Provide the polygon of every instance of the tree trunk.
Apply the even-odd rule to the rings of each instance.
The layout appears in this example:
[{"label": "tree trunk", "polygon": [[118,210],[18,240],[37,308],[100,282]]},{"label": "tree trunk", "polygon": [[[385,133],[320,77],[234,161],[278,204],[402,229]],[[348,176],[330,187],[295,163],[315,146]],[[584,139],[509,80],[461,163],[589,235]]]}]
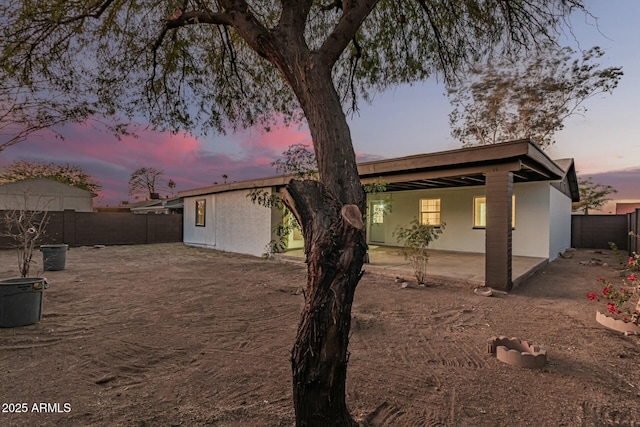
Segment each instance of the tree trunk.
[{"label": "tree trunk", "polygon": [[308,273],[305,301],[292,354],[293,392],[297,427],[357,426],[348,410],[345,399],[349,336],[351,321],[351,309],[356,287],[361,277],[366,247],[363,218],[365,195],[360,182],[349,130],[340,101],[332,82],[330,68],[316,65],[305,68],[304,76],[295,76],[293,86],[305,113],[313,140],[319,171],[319,181],[292,181],[285,190],[283,199],[288,208],[295,214],[303,230]]},{"label": "tree trunk", "polygon": [[293,392],[297,426],[353,426],[357,425],[350,416],[345,399],[349,333],[351,322],[351,309],[356,286],[362,274],[361,270],[366,247],[364,240],[364,225],[361,212],[355,205],[342,205],[322,183],[313,181],[294,181],[289,184],[284,197],[285,203],[296,212],[303,226],[307,257],[308,273],[305,301],[292,354]]}]

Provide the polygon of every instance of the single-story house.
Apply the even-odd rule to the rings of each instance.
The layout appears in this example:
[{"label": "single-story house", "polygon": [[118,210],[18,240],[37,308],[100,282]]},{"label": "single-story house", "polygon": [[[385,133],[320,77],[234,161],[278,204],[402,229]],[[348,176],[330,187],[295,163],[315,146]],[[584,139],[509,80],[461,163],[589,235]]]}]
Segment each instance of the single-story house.
[{"label": "single-story house", "polygon": [[82,189],[47,178],[38,178],[2,184],[0,186],[0,210],[11,210],[15,209],[20,210],[25,209],[29,210],[52,211],[74,210],[78,212],[93,212],[93,197],[96,196],[92,192]]},{"label": "single-story house", "polygon": [[171,198],[159,198],[133,204],[129,208],[130,212],[137,214],[167,214],[182,213],[183,209],[183,202],[181,197],[173,197]]},{"label": "single-story house", "polygon": [[[436,226],[444,224],[444,233],[430,246],[436,249],[485,253],[485,284],[500,289],[511,289],[511,255],[540,257],[552,260],[571,245],[571,203],[580,200],[573,159],[552,160],[528,139],[510,142],[362,163],[357,165],[362,183],[369,184],[381,181],[386,184],[386,192],[367,195],[367,240],[369,244],[398,246],[393,232],[399,226],[407,226],[413,218]],[[291,175],[217,185],[179,192],[184,201],[184,243],[259,256],[265,252],[265,247],[273,237],[273,229],[283,218],[279,211],[254,204],[247,196],[252,189],[259,188],[271,194],[278,192],[292,179]],[[293,233],[289,240],[289,248],[302,247],[302,235]]]}]

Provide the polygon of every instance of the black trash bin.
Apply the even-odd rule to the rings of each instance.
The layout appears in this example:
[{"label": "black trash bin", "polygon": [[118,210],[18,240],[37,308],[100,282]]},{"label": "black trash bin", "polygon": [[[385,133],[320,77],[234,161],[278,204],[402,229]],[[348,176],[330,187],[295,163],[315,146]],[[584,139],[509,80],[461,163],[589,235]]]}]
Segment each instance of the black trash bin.
[{"label": "black trash bin", "polygon": [[40,246],[40,249],[43,254],[43,267],[44,271],[56,271],[65,269],[66,259],[66,254],[68,250],[68,245],[64,244],[56,244],[52,245],[44,245]]},{"label": "black trash bin", "polygon": [[14,279],[0,280],[0,327],[5,328],[11,327],[24,326],[39,322],[42,316],[43,296],[43,290],[49,286],[45,278],[18,278]]}]

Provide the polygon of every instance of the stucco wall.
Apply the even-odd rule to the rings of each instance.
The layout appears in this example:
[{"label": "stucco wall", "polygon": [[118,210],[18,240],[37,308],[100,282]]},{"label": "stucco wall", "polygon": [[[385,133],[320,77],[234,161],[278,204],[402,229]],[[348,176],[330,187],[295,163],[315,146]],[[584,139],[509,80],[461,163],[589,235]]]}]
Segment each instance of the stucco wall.
[{"label": "stucco wall", "polygon": [[[370,244],[399,245],[392,232],[399,226],[407,226],[413,218],[417,218],[419,214],[419,200],[423,198],[439,198],[441,202],[441,219],[446,225],[444,233],[430,246],[435,249],[483,253],[485,252],[485,229],[473,229],[473,200],[475,196],[485,196],[485,186],[472,187],[445,189],[421,190],[388,193],[369,196],[369,201],[388,198],[391,207],[384,219],[384,242],[370,242]],[[513,232],[513,255],[547,257],[549,252],[548,244],[549,214],[549,183],[525,183],[514,185],[514,194],[516,198],[516,226]],[[371,228],[371,218],[368,217],[367,226]]]},{"label": "stucco wall", "polygon": [[550,191],[550,210],[551,214],[550,218],[549,259],[550,261],[557,258],[558,254],[571,247],[571,232],[572,228],[571,221],[571,200],[564,194],[552,187]]},{"label": "stucco wall", "polygon": [[246,197],[248,192],[244,190],[231,192],[216,194],[216,216],[217,248],[221,250],[260,256],[265,252],[265,247],[271,239],[271,210],[260,205],[252,203],[250,199]]},{"label": "stucco wall", "polygon": [[513,255],[524,256],[531,256],[547,258],[549,250],[549,198],[550,184],[547,182],[533,182],[531,183],[523,183],[514,185],[514,193],[516,196],[516,225],[513,231]]},{"label": "stucco wall", "polygon": [[[224,251],[260,256],[265,252],[265,248],[272,237],[272,226],[274,214],[272,210],[251,202],[247,197],[248,190],[241,190],[209,195],[184,198],[184,240],[185,244],[209,247]],[[195,210],[196,200],[206,199],[205,227],[195,226],[196,215]]]},{"label": "stucco wall", "polygon": [[[441,249],[474,252],[484,252],[484,230],[473,230],[473,196],[484,194],[484,187],[473,187],[442,190],[419,190],[389,193],[385,195],[390,203],[390,207],[384,218],[384,241],[377,244],[396,246],[399,245],[395,236],[393,235],[398,226],[407,226],[415,218],[419,217],[419,200],[423,198],[439,198],[441,202],[441,220],[446,224],[444,232],[431,246],[436,249]],[[371,199],[381,198],[374,195]],[[371,222],[369,217],[369,228]]]}]

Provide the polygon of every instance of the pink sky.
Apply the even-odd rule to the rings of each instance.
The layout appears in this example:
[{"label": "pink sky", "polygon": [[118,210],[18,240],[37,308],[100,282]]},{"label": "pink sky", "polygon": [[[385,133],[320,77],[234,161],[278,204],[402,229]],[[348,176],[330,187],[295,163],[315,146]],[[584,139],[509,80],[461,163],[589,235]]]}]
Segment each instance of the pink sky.
[{"label": "pink sky", "polygon": [[[16,160],[25,160],[41,162],[69,163],[81,166],[104,187],[94,202],[95,206],[116,205],[125,200],[133,200],[128,194],[128,181],[132,172],[141,167],[153,167],[163,171],[162,181],[157,189],[163,196],[171,194],[166,184],[171,178],[176,184],[175,192],[211,185],[216,182],[223,183],[225,173],[229,182],[277,175],[277,171],[271,165],[290,145],[300,143],[311,146],[311,139],[306,127],[277,127],[267,132],[255,127],[232,134],[198,138],[185,133],[174,134],[144,130],[136,131],[136,137],[128,136],[118,139],[108,132],[98,131],[90,124],[70,124],[59,130],[65,140],[58,140],[49,135],[33,136],[29,139],[5,150],[0,156],[0,167]],[[376,159],[380,156],[357,153],[360,160]]]},{"label": "pink sky", "polygon": [[98,132],[89,125],[68,125],[62,131],[66,140],[54,140],[48,137],[34,137],[8,149],[0,155],[0,166],[14,160],[25,160],[77,164],[93,175],[104,188],[95,204],[102,205],[113,205],[128,198],[128,180],[132,172],[141,167],[153,167],[164,171],[164,187],[159,190],[164,195],[169,193],[166,183],[170,178],[177,183],[176,192],[224,181],[221,175],[226,174],[230,182],[273,175],[277,172],[269,165],[290,145],[296,143],[309,143],[310,139],[306,132],[293,129],[279,128],[267,133],[250,130],[229,136],[215,137],[216,144],[205,144],[204,140],[182,133],[173,135],[146,130],[137,133],[137,137],[123,137],[120,141],[108,133]]}]

